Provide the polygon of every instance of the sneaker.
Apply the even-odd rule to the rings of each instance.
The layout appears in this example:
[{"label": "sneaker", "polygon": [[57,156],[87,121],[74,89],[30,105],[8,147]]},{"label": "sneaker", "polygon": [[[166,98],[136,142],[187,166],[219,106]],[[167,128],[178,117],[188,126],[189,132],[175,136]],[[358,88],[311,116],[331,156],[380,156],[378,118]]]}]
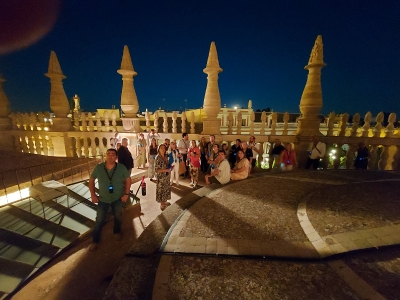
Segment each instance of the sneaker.
[{"label": "sneaker", "polygon": [[188,185],[193,186],[195,185],[194,182],[192,182]]},{"label": "sneaker", "polygon": [[115,234],[114,233],[114,237],[115,241],[120,241],[122,239],[122,235],[119,233]]},{"label": "sneaker", "polygon": [[95,252],[96,251],[98,247],[98,243],[91,243],[89,247],[89,251],[91,252]]}]

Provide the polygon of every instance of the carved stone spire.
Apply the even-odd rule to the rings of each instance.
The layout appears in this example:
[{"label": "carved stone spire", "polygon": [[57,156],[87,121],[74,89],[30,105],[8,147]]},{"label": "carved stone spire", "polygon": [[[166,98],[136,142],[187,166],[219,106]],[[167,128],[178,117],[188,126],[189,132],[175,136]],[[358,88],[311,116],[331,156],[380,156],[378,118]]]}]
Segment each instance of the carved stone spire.
[{"label": "carved stone spire", "polygon": [[51,87],[50,96],[50,107],[54,114],[58,117],[67,117],[70,109],[69,103],[65,92],[63,86],[62,80],[66,78],[63,73],[56,55],[54,51],[51,51],[49,63],[48,73],[45,74],[46,77],[50,78]]},{"label": "carved stone spire", "polygon": [[219,89],[218,84],[218,74],[223,71],[219,65],[218,57],[216,47],[214,42],[212,42],[210,47],[209,54],[206,66],[206,68],[202,71],[208,75],[207,80],[207,85],[203,104],[204,110],[206,117],[203,121],[203,130],[202,134],[220,134],[220,121],[217,116],[221,108],[221,102]]},{"label": "carved stone spire", "polygon": [[307,81],[300,102],[300,110],[302,114],[301,118],[299,120],[297,135],[305,135],[309,136],[316,135],[320,135],[319,128],[320,119],[318,119],[318,115],[322,107],[321,71],[322,68],[326,65],[323,60],[323,48],[322,37],[320,34],[316,40],[310,56],[309,62],[305,69],[309,71]]},{"label": "carved stone spire", "polygon": [[131,118],[135,118],[139,107],[137,96],[134,87],[133,81],[135,80],[132,78],[138,74],[134,70],[131,58],[127,44],[124,47],[122,59],[120,68],[117,72],[122,75],[122,79],[123,83],[121,97],[121,108],[125,115],[125,117]]}]

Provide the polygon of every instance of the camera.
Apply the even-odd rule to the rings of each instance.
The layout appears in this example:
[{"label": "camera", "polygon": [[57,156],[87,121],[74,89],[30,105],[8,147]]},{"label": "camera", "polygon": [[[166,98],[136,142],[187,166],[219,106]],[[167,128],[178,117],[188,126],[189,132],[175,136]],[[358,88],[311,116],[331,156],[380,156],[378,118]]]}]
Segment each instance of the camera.
[{"label": "camera", "polygon": [[111,185],[108,187],[109,193],[113,193],[113,186]]}]

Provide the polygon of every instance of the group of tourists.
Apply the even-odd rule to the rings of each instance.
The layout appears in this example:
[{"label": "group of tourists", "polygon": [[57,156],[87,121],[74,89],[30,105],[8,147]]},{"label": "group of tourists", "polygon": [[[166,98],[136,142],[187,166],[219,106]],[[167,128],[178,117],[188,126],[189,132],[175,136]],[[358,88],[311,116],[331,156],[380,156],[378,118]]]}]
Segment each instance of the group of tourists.
[{"label": "group of tourists", "polygon": [[[179,178],[190,178],[192,188],[197,186],[200,172],[205,173],[205,183],[210,184],[214,183],[225,184],[232,180],[239,180],[246,179],[257,164],[257,156],[262,154],[260,150],[260,145],[255,142],[255,137],[251,136],[248,143],[236,138],[235,144],[228,148],[226,144],[220,145],[216,143],[214,135],[210,135],[208,143],[203,136],[197,145],[196,140],[190,140],[187,133],[182,133],[182,139],[175,141],[170,141],[167,137],[162,144],[158,144],[160,136],[153,128],[145,140],[143,132],[138,135],[136,164],[138,168],[144,167],[148,161],[148,176],[151,180],[156,182],[156,201],[161,204],[159,209],[163,210],[170,205],[171,193],[171,184],[179,185]],[[89,248],[90,251],[95,251],[98,246],[103,224],[110,206],[114,216],[114,226],[113,230],[116,240],[121,239],[122,203],[126,202],[131,192],[131,171],[134,166],[134,161],[131,153],[128,148],[128,138],[121,138],[117,132],[112,142],[114,147],[107,150],[105,162],[98,164],[94,169],[89,180],[89,186],[92,202],[98,204],[95,226],[93,232],[93,241]],[[286,171],[292,170],[298,166],[295,150],[292,147],[291,143],[281,144],[280,140],[276,139],[270,152],[270,168]],[[325,155],[326,146],[318,137],[314,135],[305,168],[317,169],[321,160]],[[368,164],[369,152],[364,143],[359,143],[357,155],[354,165],[356,169],[366,169]],[[95,184],[96,178],[98,182],[98,190]]]}]

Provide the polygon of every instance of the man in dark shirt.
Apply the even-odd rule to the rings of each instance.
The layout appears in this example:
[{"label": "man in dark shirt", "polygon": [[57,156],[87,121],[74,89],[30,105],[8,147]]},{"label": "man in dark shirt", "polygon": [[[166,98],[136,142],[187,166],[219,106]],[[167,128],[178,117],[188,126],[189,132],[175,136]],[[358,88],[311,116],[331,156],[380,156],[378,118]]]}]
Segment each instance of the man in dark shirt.
[{"label": "man in dark shirt", "polygon": [[229,157],[229,161],[231,168],[233,168],[237,159],[237,152],[240,148],[241,150],[241,140],[237,138],[235,144],[231,146]]},{"label": "man in dark shirt", "polygon": [[282,145],[280,140],[278,139],[276,139],[273,147],[271,151],[270,152],[269,167],[275,169],[280,169],[280,166],[281,162],[280,155],[283,150],[285,150],[284,146]]},{"label": "man in dark shirt", "polygon": [[127,138],[123,138],[121,142],[121,146],[118,150],[117,153],[118,159],[118,163],[120,163],[124,165],[128,171],[129,175],[131,174],[131,171],[134,165],[133,163],[133,159],[131,153],[127,147],[128,147],[128,140]]}]

